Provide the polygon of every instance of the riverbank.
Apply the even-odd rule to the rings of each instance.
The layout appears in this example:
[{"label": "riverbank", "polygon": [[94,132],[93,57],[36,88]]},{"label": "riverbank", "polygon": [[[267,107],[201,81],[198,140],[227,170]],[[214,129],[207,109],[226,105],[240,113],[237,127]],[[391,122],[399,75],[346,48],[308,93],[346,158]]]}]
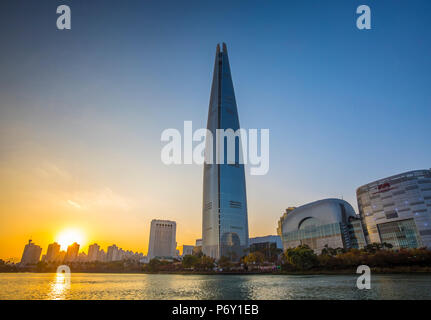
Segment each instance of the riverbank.
[{"label": "riverbank", "polygon": [[[357,274],[355,269],[348,268],[350,269],[329,270],[321,269],[316,270],[314,269],[310,270],[270,271],[194,271],[190,270],[174,271],[158,271],[154,272],[146,271],[129,271],[107,270],[79,270],[75,271],[71,270],[72,273],[87,274],[95,273],[104,274],[156,274],[179,275],[342,275]],[[415,266],[402,266],[404,267],[383,268],[379,267],[371,268],[371,273],[376,274],[410,274],[414,273],[425,274],[431,274],[431,267]],[[0,273],[39,273],[43,274],[56,272],[52,270],[47,270],[41,271],[25,269],[16,269],[18,270],[0,271]]]}]

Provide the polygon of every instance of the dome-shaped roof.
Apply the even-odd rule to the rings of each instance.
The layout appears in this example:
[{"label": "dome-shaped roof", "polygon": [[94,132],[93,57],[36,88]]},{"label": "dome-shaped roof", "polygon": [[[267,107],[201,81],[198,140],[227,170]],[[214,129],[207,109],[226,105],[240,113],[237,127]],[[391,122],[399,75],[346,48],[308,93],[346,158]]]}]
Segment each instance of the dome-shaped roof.
[{"label": "dome-shaped roof", "polygon": [[320,225],[324,225],[339,222],[347,222],[350,217],[358,217],[353,208],[348,202],[340,199],[331,198],[316,201],[296,208],[283,220],[282,232],[285,233],[297,230],[301,227],[305,227],[307,224]]}]

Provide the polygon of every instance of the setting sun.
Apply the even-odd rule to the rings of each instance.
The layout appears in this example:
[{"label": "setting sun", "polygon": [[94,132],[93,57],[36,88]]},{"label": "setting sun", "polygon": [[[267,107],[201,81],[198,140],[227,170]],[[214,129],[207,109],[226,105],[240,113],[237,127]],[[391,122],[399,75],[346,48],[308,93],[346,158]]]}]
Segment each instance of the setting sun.
[{"label": "setting sun", "polygon": [[57,241],[60,245],[62,250],[67,250],[67,247],[73,243],[76,242],[81,245],[81,248],[83,246],[85,238],[83,234],[80,230],[74,229],[69,229],[62,231],[57,237]]}]

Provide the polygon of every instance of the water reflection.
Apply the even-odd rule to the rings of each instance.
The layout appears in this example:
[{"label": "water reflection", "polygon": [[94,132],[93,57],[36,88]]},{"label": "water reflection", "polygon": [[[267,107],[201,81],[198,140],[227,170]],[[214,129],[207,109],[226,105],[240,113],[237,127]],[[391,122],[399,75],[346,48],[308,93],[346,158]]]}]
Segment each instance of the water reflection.
[{"label": "water reflection", "polygon": [[56,300],[58,300],[65,299],[67,293],[70,288],[71,284],[71,278],[70,269],[68,273],[63,269],[61,269],[55,274],[54,279],[51,283],[50,293],[49,295],[49,299]]},{"label": "water reflection", "polygon": [[152,299],[156,300],[167,299],[262,299],[346,299],[350,300],[363,299],[431,299],[431,274],[371,275],[371,290],[359,290],[356,286],[357,275],[314,275],[310,276],[298,275],[205,275],[119,274],[87,274],[79,273],[73,275],[73,283],[71,287],[70,274],[61,272],[54,274],[46,274],[18,273],[0,274],[0,299],[101,299]]}]

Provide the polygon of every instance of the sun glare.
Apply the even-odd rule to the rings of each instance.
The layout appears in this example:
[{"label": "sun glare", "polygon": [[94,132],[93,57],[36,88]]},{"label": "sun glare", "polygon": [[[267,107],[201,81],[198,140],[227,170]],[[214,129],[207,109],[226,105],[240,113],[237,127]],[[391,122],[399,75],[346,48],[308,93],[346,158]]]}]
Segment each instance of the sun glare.
[{"label": "sun glare", "polygon": [[68,229],[63,231],[57,236],[57,241],[60,245],[62,250],[67,250],[67,247],[73,243],[76,242],[82,247],[84,245],[84,241],[85,239],[83,234],[80,230],[72,229]]}]

